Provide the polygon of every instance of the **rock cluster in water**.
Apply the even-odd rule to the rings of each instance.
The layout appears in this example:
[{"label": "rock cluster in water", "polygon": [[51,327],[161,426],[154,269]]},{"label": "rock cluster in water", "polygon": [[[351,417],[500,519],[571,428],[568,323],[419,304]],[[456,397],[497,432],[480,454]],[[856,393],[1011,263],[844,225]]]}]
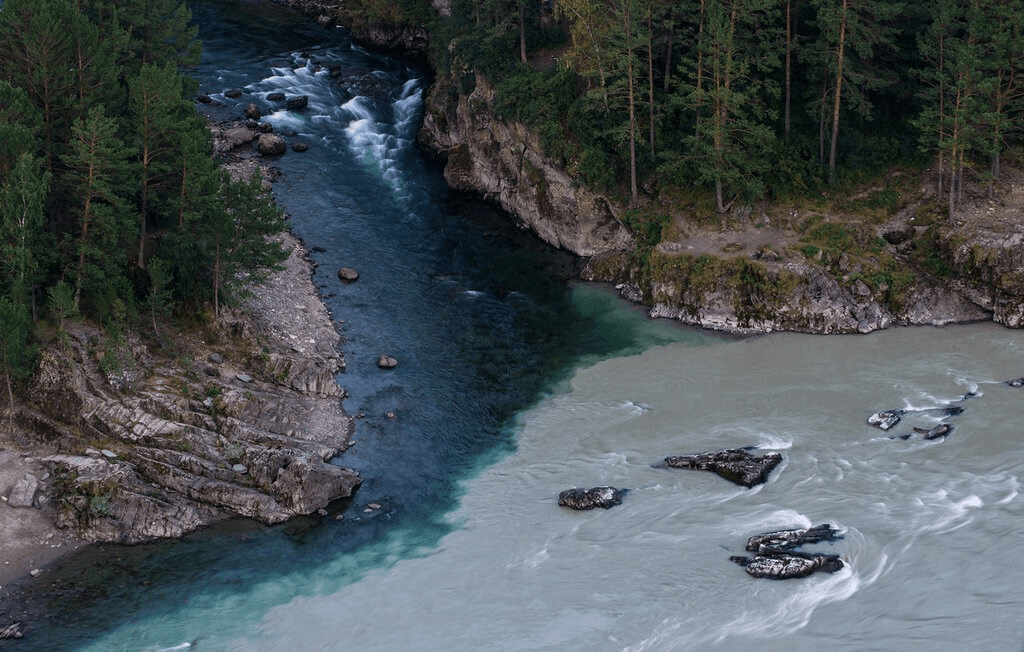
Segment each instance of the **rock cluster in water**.
[{"label": "rock cluster in water", "polygon": [[[867,419],[867,423],[884,431],[888,431],[900,423],[909,410],[903,409],[892,409],[873,413]],[[945,422],[941,422],[928,428],[918,427],[913,427],[909,433],[891,436],[895,439],[908,439],[914,434],[921,434],[925,440],[941,439],[950,434],[954,429],[953,425]],[[963,406],[948,404],[930,408],[919,409],[914,411],[925,413],[940,413],[943,417],[960,415],[965,411]],[[959,398],[957,402],[962,402],[979,395],[973,391],[965,394]],[[1016,380],[1011,380],[1006,382],[1013,387]],[[1018,379],[1024,386],[1024,378]]]},{"label": "rock cluster in water", "polygon": [[622,497],[626,494],[626,490],[616,488],[608,486],[601,486],[587,490],[576,488],[569,489],[560,493],[558,497],[558,504],[578,510],[588,510],[598,507],[606,509],[622,503]]},{"label": "rock cluster in water", "polygon": [[769,453],[757,458],[746,449],[728,449],[717,452],[711,452],[692,455],[666,457],[664,461],[668,467],[711,471],[735,483],[748,488],[766,482],[769,473],[781,462],[782,456],[778,453]]},{"label": "rock cluster in water", "polygon": [[831,525],[824,524],[810,528],[774,531],[750,537],[746,545],[746,550],[756,554],[752,557],[742,556],[731,556],[730,560],[742,565],[747,573],[755,577],[773,579],[786,579],[806,577],[817,571],[832,573],[842,569],[844,564],[837,554],[806,553],[797,549],[804,545],[824,541],[834,541],[841,537]]}]

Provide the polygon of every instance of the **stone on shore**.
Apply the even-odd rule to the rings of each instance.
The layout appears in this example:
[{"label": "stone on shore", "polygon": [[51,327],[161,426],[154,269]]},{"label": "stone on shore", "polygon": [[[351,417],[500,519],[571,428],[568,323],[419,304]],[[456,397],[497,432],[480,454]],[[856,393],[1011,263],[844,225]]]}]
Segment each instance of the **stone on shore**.
[{"label": "stone on shore", "polygon": [[780,453],[769,453],[759,457],[754,456],[745,449],[729,449],[718,452],[711,452],[694,455],[666,457],[664,461],[668,467],[711,471],[730,481],[748,488],[766,482],[769,474],[781,461],[782,457]]},{"label": "stone on shore", "polygon": [[20,622],[16,622],[0,629],[0,639],[20,639],[23,637],[22,626]]},{"label": "stone on shore", "polygon": [[568,507],[577,510],[588,510],[598,507],[606,509],[621,504],[622,498],[627,491],[608,486],[601,486],[587,490],[576,488],[569,489],[561,492],[558,497],[558,505]]},{"label": "stone on shore", "polygon": [[39,480],[34,474],[26,474],[25,477],[18,481],[11,490],[7,500],[7,504],[12,507],[33,507],[36,493],[39,486]]},{"label": "stone on shore", "polygon": [[222,139],[224,144],[224,148],[228,150],[236,148],[251,143],[257,137],[257,133],[245,127],[232,127],[222,133]]}]

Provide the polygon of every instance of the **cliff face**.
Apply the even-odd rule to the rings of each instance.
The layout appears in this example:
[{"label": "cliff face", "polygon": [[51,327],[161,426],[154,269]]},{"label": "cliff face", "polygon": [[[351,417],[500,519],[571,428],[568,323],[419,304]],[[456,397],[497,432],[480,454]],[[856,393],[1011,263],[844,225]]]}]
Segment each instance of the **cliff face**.
[{"label": "cliff face", "polygon": [[453,189],[478,193],[499,204],[548,243],[583,256],[633,248],[633,240],[626,228],[616,219],[614,207],[602,197],[579,185],[543,153],[535,134],[521,124],[503,121],[493,113],[494,88],[478,75],[475,88],[469,96],[450,95],[445,84],[435,84],[428,94],[420,143],[446,159],[444,174],[446,180]]},{"label": "cliff face", "polygon": [[301,304],[301,313],[265,318],[231,311],[201,333],[165,344],[157,355],[135,335],[112,338],[85,323],[68,324],[67,333],[45,351],[17,419],[19,444],[45,463],[51,473],[40,490],[42,501],[55,510],[57,524],[90,541],[132,543],[179,535],[230,517],[244,516],[270,524],[323,509],[333,500],[350,496],[362,480],[354,471],[329,463],[350,445],[351,419],[341,411],[342,392],[334,377],[344,364],[334,351],[339,338],[312,286],[300,247],[286,233],[283,237],[296,248],[283,271],[271,279],[260,298],[285,307]]}]

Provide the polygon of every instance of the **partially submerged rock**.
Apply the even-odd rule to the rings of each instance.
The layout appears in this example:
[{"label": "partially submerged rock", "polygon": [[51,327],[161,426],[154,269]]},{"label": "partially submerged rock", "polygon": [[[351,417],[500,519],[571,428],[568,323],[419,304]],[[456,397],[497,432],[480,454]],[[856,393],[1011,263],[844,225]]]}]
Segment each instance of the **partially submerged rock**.
[{"label": "partially submerged rock", "polygon": [[777,579],[789,579],[806,577],[819,570],[825,572],[832,573],[842,569],[844,563],[835,555],[810,555],[798,553],[780,553],[769,556],[757,556],[753,558],[743,557],[731,557],[730,559],[743,566],[748,574],[758,578]]},{"label": "partially submerged rock", "polygon": [[817,571],[832,573],[842,569],[844,565],[838,555],[817,553],[809,553],[797,550],[803,545],[827,541],[832,542],[842,537],[829,523],[810,528],[774,531],[750,537],[746,545],[746,550],[757,554],[752,558],[745,556],[733,556],[729,559],[744,567],[747,573],[755,577],[774,579],[787,579],[805,577]]},{"label": "partially submerged rock", "polygon": [[711,471],[735,483],[749,488],[765,482],[770,472],[781,462],[782,456],[778,453],[769,453],[759,457],[754,456],[746,449],[729,449],[717,452],[711,452],[694,455],[666,457],[664,461],[668,467]]},{"label": "partially submerged rock", "polygon": [[260,153],[265,156],[276,156],[284,154],[287,150],[286,144],[280,136],[270,133],[264,133],[259,136],[257,147]]},{"label": "partially submerged rock", "polygon": [[900,422],[902,415],[906,412],[903,410],[889,410],[887,411],[877,412],[869,416],[867,420],[868,424],[876,427],[884,431],[888,431]]},{"label": "partially submerged rock", "polygon": [[953,425],[945,423],[940,423],[929,429],[921,428],[917,427],[913,428],[914,432],[924,435],[924,439],[931,440],[941,438],[947,436],[953,429]]},{"label": "partially submerged rock", "polygon": [[599,507],[607,509],[613,506],[621,504],[623,497],[627,491],[608,486],[599,486],[587,490],[576,488],[569,489],[561,492],[558,497],[558,505],[578,510],[587,510]]}]

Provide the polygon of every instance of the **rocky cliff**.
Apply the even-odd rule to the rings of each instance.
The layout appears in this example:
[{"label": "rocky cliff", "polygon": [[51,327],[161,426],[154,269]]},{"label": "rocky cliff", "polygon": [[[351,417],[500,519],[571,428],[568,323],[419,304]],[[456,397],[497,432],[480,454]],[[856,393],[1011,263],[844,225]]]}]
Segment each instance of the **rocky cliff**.
[{"label": "rocky cliff", "polygon": [[551,245],[569,250],[581,256],[632,249],[634,240],[618,219],[613,204],[579,184],[545,155],[535,134],[522,124],[503,120],[494,115],[494,88],[477,74],[474,90],[468,96],[449,93],[446,83],[435,84],[428,94],[420,141],[427,149],[442,156],[445,160],[444,177],[453,189],[478,193],[497,203]]},{"label": "rocky cliff", "polygon": [[17,444],[32,451],[50,469],[36,500],[55,510],[58,526],[77,532],[84,540],[132,543],[179,535],[235,515],[253,518],[269,524],[325,508],[331,501],[351,495],[362,479],[354,471],[329,463],[350,445],[351,421],[341,410],[342,391],[333,378],[343,365],[334,350],[339,338],[309,282],[302,249],[287,233],[284,240],[295,249],[289,261],[292,278],[274,277],[260,298],[275,304],[273,282],[286,289],[288,301],[276,300],[277,307],[299,304],[302,315],[249,314],[231,310],[199,334],[188,336],[165,334],[169,341],[145,343],[136,333],[114,336],[82,323],[68,324],[65,333],[44,351],[28,392],[26,405],[17,413]]}]

